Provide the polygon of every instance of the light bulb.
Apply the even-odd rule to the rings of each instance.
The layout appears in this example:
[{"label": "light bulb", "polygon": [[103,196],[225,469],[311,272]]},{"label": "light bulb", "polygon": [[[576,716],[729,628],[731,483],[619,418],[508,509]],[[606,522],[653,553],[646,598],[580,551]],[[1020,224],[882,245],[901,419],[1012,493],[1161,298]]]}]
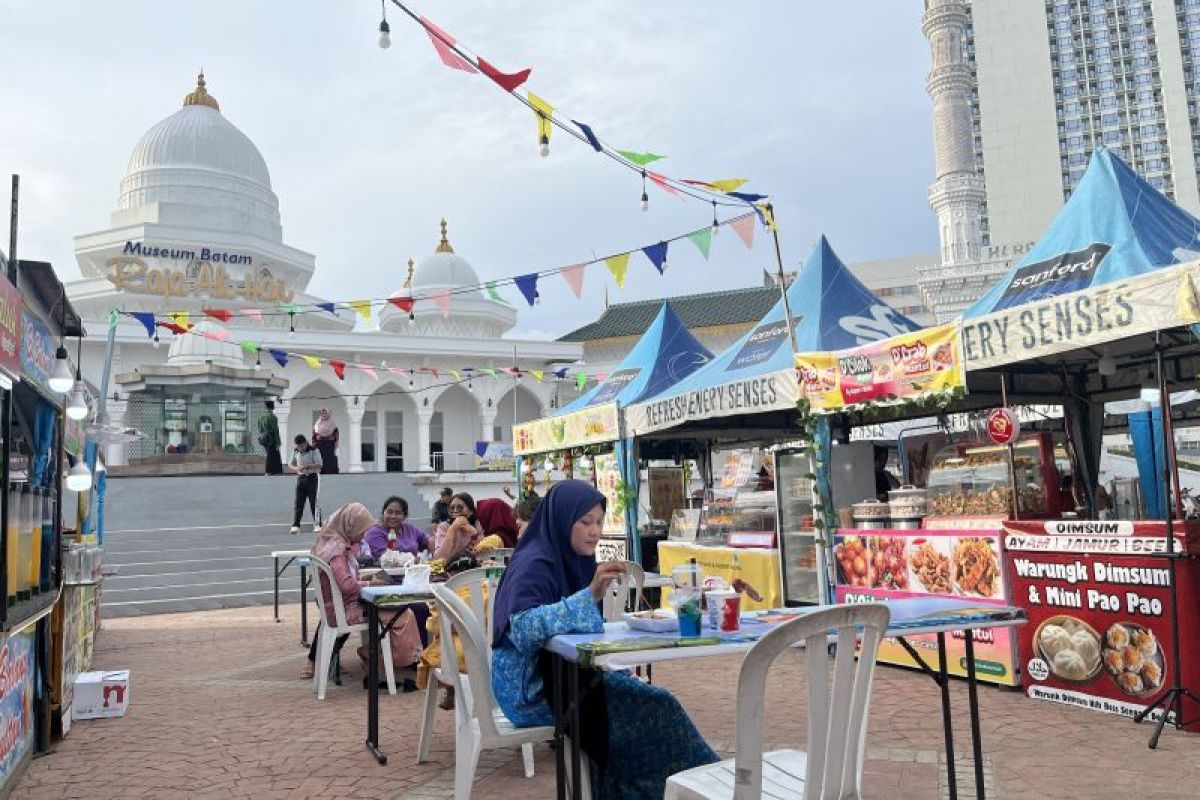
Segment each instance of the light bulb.
[{"label": "light bulb", "polygon": [[718,221],[714,218],[712,226],[712,236],[718,236],[720,229],[720,225]]},{"label": "light bulb", "polygon": [[644,191],[641,196],[640,205],[640,209],[644,212],[648,211],[649,205],[649,201],[648,194]]},{"label": "light bulb", "polygon": [[295,334],[294,319],[294,312],[290,312],[289,323],[289,338],[294,338]]},{"label": "light bulb", "polygon": [[540,145],[539,149],[540,155],[544,158],[549,156],[549,137],[543,135],[540,139]]},{"label": "light bulb", "polygon": [[410,327],[416,324],[415,316],[414,312],[410,311],[409,314],[409,323]]},{"label": "light bulb", "polygon": [[390,48],[390,27],[386,19],[385,19],[380,22],[378,44],[381,50]]},{"label": "light bulb", "polygon": [[54,367],[48,381],[49,388],[58,394],[63,394],[71,390],[75,382],[73,373],[70,368],[66,348],[61,346],[57,349]]},{"label": "light bulb", "polygon": [[91,488],[92,482],[92,475],[85,462],[81,458],[68,470],[65,481],[66,487],[69,491],[78,493],[87,491]]},{"label": "light bulb", "polygon": [[160,345],[160,341],[159,337],[156,332],[152,340],[152,346],[154,349],[158,349]]},{"label": "light bulb", "polygon": [[87,417],[89,411],[84,386],[82,381],[77,381],[68,398],[66,410],[66,414],[70,419],[78,421]]}]

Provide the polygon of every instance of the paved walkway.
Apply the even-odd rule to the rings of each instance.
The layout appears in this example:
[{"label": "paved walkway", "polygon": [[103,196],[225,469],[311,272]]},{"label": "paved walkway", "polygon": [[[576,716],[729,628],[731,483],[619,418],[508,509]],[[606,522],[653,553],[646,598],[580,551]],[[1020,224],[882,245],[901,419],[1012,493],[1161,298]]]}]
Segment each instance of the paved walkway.
[{"label": "paved walkway", "polygon": [[[382,696],[381,740],[391,760],[379,767],[364,749],[365,695],[353,666],[342,687],[331,686],[325,701],[319,703],[299,675],[305,657],[298,645],[298,612],[292,605],[283,624],[273,624],[267,607],[107,620],[96,649],[95,667],[132,669],[131,708],[124,719],[78,723],[54,753],[32,762],[13,798],[271,798],[452,798],[453,735],[451,713],[439,712],[431,763],[415,764],[422,694]],[[1195,797],[1200,781],[1200,736],[1167,732],[1158,751],[1146,749],[1148,730],[1116,717],[1031,701],[1018,694],[985,687],[981,694],[989,798],[1071,797],[1098,800],[1137,797],[1145,800]],[[945,797],[939,706],[935,686],[920,674],[883,667],[875,680],[863,795],[898,800]],[[660,664],[654,681],[673,690],[718,750],[729,751],[733,737],[736,658],[722,658],[683,667]],[[766,742],[778,746],[803,744],[806,713],[802,661],[790,654],[782,657],[768,685]],[[536,749],[538,776],[524,780],[518,751],[484,754],[474,798],[553,798],[553,758],[545,744]],[[959,753],[969,752],[965,688],[955,686]],[[969,771],[961,766],[966,790],[972,786]]]}]

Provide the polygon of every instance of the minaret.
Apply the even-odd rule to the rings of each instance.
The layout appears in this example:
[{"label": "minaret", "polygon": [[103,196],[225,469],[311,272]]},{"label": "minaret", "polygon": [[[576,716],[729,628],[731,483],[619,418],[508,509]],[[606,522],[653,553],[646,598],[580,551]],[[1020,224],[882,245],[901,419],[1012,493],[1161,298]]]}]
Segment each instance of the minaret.
[{"label": "minaret", "polygon": [[927,91],[933,101],[936,180],[930,190],[930,205],[938,217],[942,266],[974,263],[980,261],[982,242],[982,219],[986,193],[983,181],[975,170],[970,98],[972,77],[965,58],[965,41],[969,20],[967,0],[925,0],[922,30],[931,43],[932,67],[927,79]]}]

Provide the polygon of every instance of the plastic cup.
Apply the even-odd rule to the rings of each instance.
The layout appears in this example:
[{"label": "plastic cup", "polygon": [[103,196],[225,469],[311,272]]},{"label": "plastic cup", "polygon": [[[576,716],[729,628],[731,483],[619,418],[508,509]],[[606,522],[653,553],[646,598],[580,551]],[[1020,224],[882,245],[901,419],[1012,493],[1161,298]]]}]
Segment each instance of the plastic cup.
[{"label": "plastic cup", "polygon": [[737,594],[727,589],[714,589],[705,592],[707,624],[712,628],[716,629],[720,627],[720,622],[724,599],[729,596],[735,596]]},{"label": "plastic cup", "polygon": [[677,588],[671,592],[671,603],[676,611],[681,637],[699,637],[701,632],[701,611],[700,606],[701,594],[698,589],[684,588]]},{"label": "plastic cup", "polygon": [[740,595],[736,593],[730,593],[720,599],[720,615],[719,629],[723,632],[736,632],[740,630]]}]

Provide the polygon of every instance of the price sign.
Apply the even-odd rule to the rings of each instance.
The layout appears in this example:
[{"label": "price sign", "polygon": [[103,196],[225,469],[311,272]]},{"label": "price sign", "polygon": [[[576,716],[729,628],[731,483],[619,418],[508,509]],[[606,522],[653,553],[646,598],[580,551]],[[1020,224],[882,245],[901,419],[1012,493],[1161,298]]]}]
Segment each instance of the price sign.
[{"label": "price sign", "polygon": [[1014,414],[1008,408],[997,408],[989,412],[987,419],[987,433],[991,441],[999,445],[1006,445],[1012,443],[1019,434],[1020,426]]}]

